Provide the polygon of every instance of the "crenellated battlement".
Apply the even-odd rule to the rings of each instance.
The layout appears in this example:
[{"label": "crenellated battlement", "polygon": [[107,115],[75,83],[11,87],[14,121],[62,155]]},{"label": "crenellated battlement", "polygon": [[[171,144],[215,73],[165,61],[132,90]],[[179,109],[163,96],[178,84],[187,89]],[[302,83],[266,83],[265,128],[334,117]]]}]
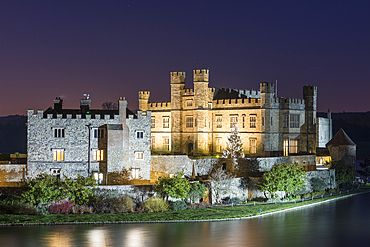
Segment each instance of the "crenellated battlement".
[{"label": "crenellated battlement", "polygon": [[303,93],[304,97],[317,96],[317,86],[315,86],[307,85],[303,87]]},{"label": "crenellated battlement", "polygon": [[274,83],[266,82],[261,82],[260,85],[260,89],[261,93],[274,93]]},{"label": "crenellated battlement", "polygon": [[170,83],[173,84],[183,84],[185,83],[186,73],[181,71],[177,71],[179,72],[170,72]]},{"label": "crenellated battlement", "polygon": [[183,94],[183,96],[194,96],[194,89],[192,88],[188,89],[184,89]]},{"label": "crenellated battlement", "polygon": [[149,103],[148,106],[147,110],[149,111],[154,110],[171,110],[171,102],[157,102],[153,103]]},{"label": "crenellated battlement", "polygon": [[280,97],[282,98],[273,98],[276,99],[274,100],[279,102],[280,108],[285,109],[304,109],[305,105],[305,101],[304,99],[294,98],[284,98]]},{"label": "crenellated battlement", "polygon": [[193,76],[194,82],[209,82],[209,70],[207,69],[196,69],[194,70],[193,71]]},{"label": "crenellated battlement", "polygon": [[139,91],[139,99],[144,99],[149,100],[150,96],[150,91]]},{"label": "crenellated battlement", "polygon": [[98,119],[111,120],[109,119],[119,120],[119,115],[115,114],[112,119],[111,114],[103,114],[105,115],[97,114],[83,114],[85,115],[79,114],[55,114],[57,115],[51,114],[46,114],[45,118],[42,110],[37,110],[36,114],[35,111],[31,109],[29,109],[28,111],[27,109],[27,114],[28,118],[48,119],[88,119],[86,120],[93,119]]},{"label": "crenellated battlement", "polygon": [[223,108],[242,107],[248,108],[253,107],[260,107],[261,103],[261,102],[260,98],[243,98],[239,99],[225,99],[213,100],[213,108]]}]

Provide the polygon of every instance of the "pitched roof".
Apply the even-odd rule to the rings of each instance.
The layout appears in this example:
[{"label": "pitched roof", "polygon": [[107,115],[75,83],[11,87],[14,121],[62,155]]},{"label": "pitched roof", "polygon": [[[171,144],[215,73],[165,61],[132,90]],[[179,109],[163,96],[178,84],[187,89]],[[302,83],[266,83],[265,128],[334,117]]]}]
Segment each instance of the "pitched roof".
[{"label": "pitched roof", "polygon": [[349,137],[342,128],[341,128],[330,141],[326,144],[327,146],[332,145],[332,146],[339,145],[356,145]]}]

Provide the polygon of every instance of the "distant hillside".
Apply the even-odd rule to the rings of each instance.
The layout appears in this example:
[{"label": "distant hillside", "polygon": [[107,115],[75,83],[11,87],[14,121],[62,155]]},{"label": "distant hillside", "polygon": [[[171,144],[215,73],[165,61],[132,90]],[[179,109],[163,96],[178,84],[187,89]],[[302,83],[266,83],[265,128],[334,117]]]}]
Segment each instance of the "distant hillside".
[{"label": "distant hillside", "polygon": [[22,153],[26,153],[27,151],[26,147],[27,139],[27,125],[26,127],[27,117],[25,116],[15,115],[11,115],[6,117],[0,117],[0,153],[13,153],[17,152]]},{"label": "distant hillside", "polygon": [[[357,145],[357,159],[363,159],[367,156],[370,156],[370,112],[345,112],[341,113],[332,113],[333,127],[333,134],[334,136],[341,127],[348,135]],[[326,113],[320,113],[316,114],[320,117],[326,117]]]}]

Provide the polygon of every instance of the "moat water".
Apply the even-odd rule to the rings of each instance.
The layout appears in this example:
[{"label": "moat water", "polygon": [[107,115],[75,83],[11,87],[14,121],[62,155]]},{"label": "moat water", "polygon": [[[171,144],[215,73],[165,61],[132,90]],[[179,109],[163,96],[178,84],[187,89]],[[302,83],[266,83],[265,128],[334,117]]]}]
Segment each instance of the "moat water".
[{"label": "moat water", "polygon": [[0,227],[0,247],[14,247],[30,246],[34,247],[85,246],[101,247],[110,246],[126,246],[131,247],[160,246],[271,246],[370,246],[370,193],[360,195],[295,210],[252,219],[244,220],[219,222],[151,224],[75,225],[53,226],[11,227]]}]

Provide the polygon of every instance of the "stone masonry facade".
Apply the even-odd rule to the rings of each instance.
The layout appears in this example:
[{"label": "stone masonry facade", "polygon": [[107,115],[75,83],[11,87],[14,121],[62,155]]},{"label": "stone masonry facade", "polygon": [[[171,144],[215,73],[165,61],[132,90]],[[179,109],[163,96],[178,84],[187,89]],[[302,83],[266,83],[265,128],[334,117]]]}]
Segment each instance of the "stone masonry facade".
[{"label": "stone masonry facade", "polygon": [[119,110],[98,110],[90,109],[90,99],[86,98],[81,100],[80,109],[62,109],[62,100],[57,97],[54,101],[54,108],[50,107],[46,111],[38,110],[35,114],[34,110],[28,110],[27,139],[28,158],[27,163],[27,177],[31,178],[43,173],[52,174],[56,176],[64,176],[76,178],[77,174],[85,176],[101,175],[102,183],[106,183],[109,174],[122,172],[124,168],[130,171],[134,179],[150,180],[150,172],[151,152],[150,148],[151,126],[151,115],[149,111],[143,114],[140,110],[136,115],[127,108],[127,102],[123,97],[118,101]]},{"label": "stone masonry facade", "polygon": [[151,148],[153,153],[163,153],[196,155],[207,155],[220,153],[226,148],[227,140],[233,126],[237,124],[243,144],[244,151],[247,155],[272,156],[286,156],[292,154],[301,154],[316,153],[316,147],[323,147],[331,138],[331,124],[330,113],[327,118],[316,118],[317,86],[304,86],[303,91],[303,99],[275,97],[274,84],[266,82],[260,83],[260,90],[246,90],[215,88],[209,87],[209,69],[197,69],[193,71],[193,88],[185,89],[185,72],[170,72],[171,102],[150,102],[150,91],[139,91],[139,109],[145,113],[151,111],[151,122],[152,126],[151,139]]}]

